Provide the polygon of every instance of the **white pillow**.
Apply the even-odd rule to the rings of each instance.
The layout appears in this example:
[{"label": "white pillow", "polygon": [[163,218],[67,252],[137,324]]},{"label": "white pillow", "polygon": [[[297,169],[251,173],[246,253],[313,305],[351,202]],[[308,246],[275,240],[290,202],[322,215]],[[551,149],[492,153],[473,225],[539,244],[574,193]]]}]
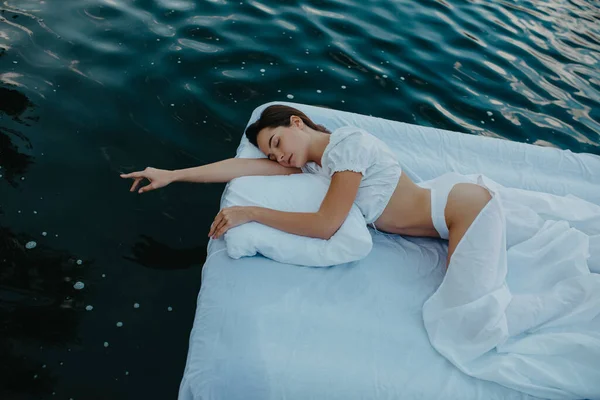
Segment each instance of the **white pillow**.
[{"label": "white pillow", "polygon": [[[299,265],[320,267],[335,265],[358,260],[366,256],[372,248],[372,239],[363,216],[354,203],[349,214],[339,230],[328,240],[314,238],[292,234],[255,222],[251,222],[237,226],[227,231],[224,236],[228,255],[235,259],[245,256],[253,256],[257,253],[280,262]],[[303,173],[288,175],[266,176],[252,176],[236,178],[229,183],[222,197],[221,207],[242,206],[257,206],[288,212],[317,212],[328,190],[329,182],[327,178],[316,175]]]}]

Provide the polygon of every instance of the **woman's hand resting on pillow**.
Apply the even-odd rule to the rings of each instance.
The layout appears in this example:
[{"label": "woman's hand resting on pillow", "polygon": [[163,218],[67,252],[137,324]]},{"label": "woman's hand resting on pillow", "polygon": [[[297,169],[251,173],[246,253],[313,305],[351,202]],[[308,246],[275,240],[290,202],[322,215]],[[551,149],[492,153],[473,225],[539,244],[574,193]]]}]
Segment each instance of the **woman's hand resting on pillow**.
[{"label": "woman's hand resting on pillow", "polygon": [[217,239],[223,235],[229,229],[242,224],[252,221],[252,211],[253,207],[243,206],[232,206],[234,207],[225,208],[220,211],[215,218],[211,226],[208,236]]},{"label": "woman's hand resting on pillow", "polygon": [[174,178],[172,172],[168,170],[164,170],[148,167],[142,171],[134,172],[127,174],[121,174],[121,178],[133,178],[134,180],[129,192],[135,191],[140,182],[144,179],[148,179],[151,183],[139,189],[138,193],[143,193],[166,186],[173,182]]}]

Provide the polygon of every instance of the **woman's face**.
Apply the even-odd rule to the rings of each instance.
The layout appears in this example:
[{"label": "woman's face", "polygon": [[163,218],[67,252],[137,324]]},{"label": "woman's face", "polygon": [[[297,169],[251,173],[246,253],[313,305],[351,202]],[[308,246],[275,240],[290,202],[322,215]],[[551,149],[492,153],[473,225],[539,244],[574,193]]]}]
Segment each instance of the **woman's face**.
[{"label": "woman's face", "polygon": [[276,161],[283,166],[300,168],[307,162],[308,136],[302,129],[304,125],[302,120],[298,117],[292,115],[291,120],[291,126],[287,127],[265,128],[260,131],[257,137],[257,141],[260,149],[270,159]]}]

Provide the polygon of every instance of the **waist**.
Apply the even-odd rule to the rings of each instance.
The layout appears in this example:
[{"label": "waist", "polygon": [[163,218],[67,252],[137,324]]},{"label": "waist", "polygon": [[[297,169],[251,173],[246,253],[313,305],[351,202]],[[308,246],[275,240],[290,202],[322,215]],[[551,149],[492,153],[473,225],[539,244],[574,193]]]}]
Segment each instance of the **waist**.
[{"label": "waist", "polygon": [[409,236],[440,237],[434,226],[431,215],[431,189],[421,188],[415,185],[414,189],[406,191],[402,188],[397,188],[388,205],[380,216],[374,223],[376,229],[384,232]]}]

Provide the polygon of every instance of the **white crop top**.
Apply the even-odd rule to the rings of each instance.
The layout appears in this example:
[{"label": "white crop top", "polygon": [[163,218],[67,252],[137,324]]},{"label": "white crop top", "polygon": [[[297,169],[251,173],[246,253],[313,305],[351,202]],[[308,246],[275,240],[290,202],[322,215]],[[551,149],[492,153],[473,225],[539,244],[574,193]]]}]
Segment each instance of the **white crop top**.
[{"label": "white crop top", "polygon": [[364,216],[367,223],[374,223],[384,211],[398,183],[402,170],[394,154],[384,142],[363,129],[352,126],[345,126],[334,130],[331,134],[330,141],[323,153],[321,162],[322,167],[311,161],[301,168],[303,172],[324,175],[330,178],[336,171],[349,171],[360,172],[363,176],[354,202],[359,208]]}]

